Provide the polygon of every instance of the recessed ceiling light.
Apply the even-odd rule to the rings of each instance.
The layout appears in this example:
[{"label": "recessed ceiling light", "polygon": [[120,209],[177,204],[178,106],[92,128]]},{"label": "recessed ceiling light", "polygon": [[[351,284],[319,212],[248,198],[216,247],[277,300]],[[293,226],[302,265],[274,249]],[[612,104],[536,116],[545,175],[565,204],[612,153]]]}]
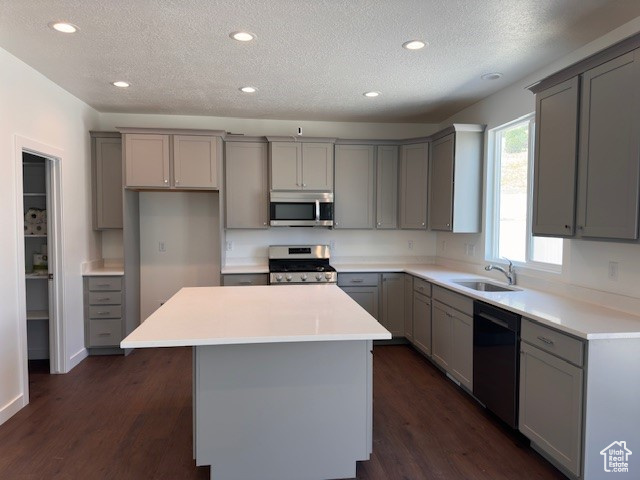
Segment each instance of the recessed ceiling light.
[{"label": "recessed ceiling light", "polygon": [[363,95],[370,98],[378,97],[380,94],[380,92],[376,91],[368,91],[370,92],[365,92]]},{"label": "recessed ceiling light", "polygon": [[242,31],[235,31],[237,32],[233,32],[229,35],[232,39],[243,42],[248,42],[255,39],[255,35],[251,33]]},{"label": "recessed ceiling light", "polygon": [[402,47],[408,50],[418,50],[423,48],[428,45],[427,44],[426,42],[419,40],[413,40],[403,43]]},{"label": "recessed ceiling light", "polygon": [[120,88],[126,88],[130,86],[131,85],[127,82],[123,81],[116,81],[111,83],[113,85]]},{"label": "recessed ceiling light", "polygon": [[240,90],[245,93],[254,93],[258,90],[255,87],[247,86],[243,87],[241,87]]},{"label": "recessed ceiling light", "polygon": [[481,79],[486,80],[496,80],[502,78],[503,74],[498,72],[494,72],[490,73],[482,74]]},{"label": "recessed ceiling light", "polygon": [[50,22],[49,26],[59,32],[64,33],[75,33],[79,30],[78,27],[70,23],[62,22]]}]

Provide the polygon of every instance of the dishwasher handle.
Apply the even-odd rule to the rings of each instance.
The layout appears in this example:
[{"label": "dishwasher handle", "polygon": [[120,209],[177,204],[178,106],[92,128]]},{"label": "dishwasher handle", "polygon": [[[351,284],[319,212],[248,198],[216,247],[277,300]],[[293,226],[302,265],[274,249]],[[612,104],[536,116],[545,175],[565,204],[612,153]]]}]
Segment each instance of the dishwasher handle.
[{"label": "dishwasher handle", "polygon": [[476,313],[476,316],[482,318],[498,325],[506,329],[513,330],[509,325],[508,323],[493,316],[483,313]]}]

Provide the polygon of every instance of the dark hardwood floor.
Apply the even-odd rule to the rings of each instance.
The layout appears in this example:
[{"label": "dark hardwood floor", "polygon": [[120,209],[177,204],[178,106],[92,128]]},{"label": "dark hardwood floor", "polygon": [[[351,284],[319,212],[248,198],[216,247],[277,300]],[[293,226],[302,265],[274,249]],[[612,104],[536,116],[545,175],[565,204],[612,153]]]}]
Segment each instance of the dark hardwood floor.
[{"label": "dark hardwood floor", "polygon": [[[49,375],[35,368],[30,377],[31,403],[0,428],[0,480],[145,479],[205,479],[209,477],[209,467],[195,467],[192,459],[191,374],[191,350],[186,348],[136,350],[128,357],[90,357],[67,375]],[[358,465],[357,478],[361,480],[388,479],[407,480],[430,479],[565,479],[562,475],[532,450],[521,437],[510,432],[452,383],[437,369],[408,346],[376,346],[374,360],[374,452],[371,460]]]}]

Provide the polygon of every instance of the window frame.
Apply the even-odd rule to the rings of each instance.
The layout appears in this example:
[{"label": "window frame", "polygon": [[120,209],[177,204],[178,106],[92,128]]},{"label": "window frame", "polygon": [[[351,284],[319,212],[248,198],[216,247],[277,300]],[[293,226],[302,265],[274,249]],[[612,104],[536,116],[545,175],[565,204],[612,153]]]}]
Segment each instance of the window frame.
[{"label": "window frame", "polygon": [[[489,146],[488,153],[489,159],[487,171],[487,211],[486,224],[487,228],[485,260],[494,263],[507,264],[505,258],[499,256],[500,196],[501,146],[502,132],[519,124],[528,122],[529,126],[528,145],[527,199],[526,228],[525,261],[517,261],[509,258],[515,266],[529,268],[541,271],[561,274],[564,261],[560,264],[555,264],[536,261],[532,259],[534,237],[532,233],[533,201],[533,190],[535,151],[535,111],[494,128],[489,131]],[[563,258],[564,256],[564,241],[563,243]]]}]

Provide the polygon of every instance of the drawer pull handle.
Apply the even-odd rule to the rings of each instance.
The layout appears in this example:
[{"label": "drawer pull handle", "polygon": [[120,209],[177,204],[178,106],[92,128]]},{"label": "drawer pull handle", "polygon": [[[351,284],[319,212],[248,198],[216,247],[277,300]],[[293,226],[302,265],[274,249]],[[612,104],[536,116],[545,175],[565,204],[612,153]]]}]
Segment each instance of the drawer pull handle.
[{"label": "drawer pull handle", "polygon": [[98,333],[98,336],[102,337],[109,336],[110,336],[110,333],[106,332],[102,332],[104,333]]},{"label": "drawer pull handle", "polygon": [[104,284],[104,283],[102,284],[98,284],[95,286],[100,287],[108,287],[111,285],[107,283],[108,284]]},{"label": "drawer pull handle", "polygon": [[548,345],[553,345],[554,343],[553,341],[545,337],[539,336],[537,336],[538,340],[539,340]]},{"label": "drawer pull handle", "polygon": [[108,301],[111,299],[108,297],[105,297],[97,299],[97,301]]},{"label": "drawer pull handle", "polygon": [[252,285],[252,281],[240,281],[239,284],[242,285]]},{"label": "drawer pull handle", "polygon": [[362,283],[363,281],[363,279],[352,279],[351,282],[354,283]]},{"label": "drawer pull handle", "polygon": [[96,313],[98,314],[96,315],[106,315],[110,313],[109,311],[101,311]]}]

